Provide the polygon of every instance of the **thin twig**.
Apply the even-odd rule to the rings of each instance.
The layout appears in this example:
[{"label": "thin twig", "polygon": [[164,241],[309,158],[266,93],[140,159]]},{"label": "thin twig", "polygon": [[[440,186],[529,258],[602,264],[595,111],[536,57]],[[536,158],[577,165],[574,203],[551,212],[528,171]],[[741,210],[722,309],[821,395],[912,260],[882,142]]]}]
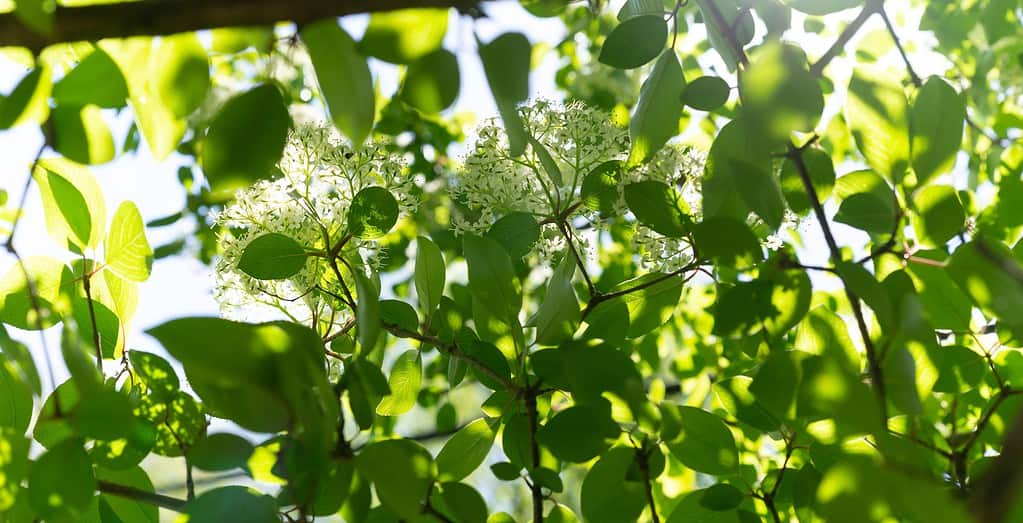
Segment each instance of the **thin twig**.
[{"label": "thin twig", "polygon": [[885,11],[883,5],[879,5],[877,11],[883,20],[888,32],[901,56],[911,80],[912,83],[918,88],[924,84],[915,71],[889,17]]},{"label": "thin twig", "polygon": [[824,70],[830,62],[842,52],[847,44],[863,25],[881,6],[881,0],[868,0],[867,4],[864,6],[856,18],[845,27],[836,40],[828,49],[821,58],[810,67],[810,72],[816,76],[821,76]]},{"label": "thin twig", "polygon": [[184,511],[187,501],[143,490],[133,487],[110,482],[103,480],[98,480],[98,490],[103,493],[145,503],[151,505],[180,513]]}]

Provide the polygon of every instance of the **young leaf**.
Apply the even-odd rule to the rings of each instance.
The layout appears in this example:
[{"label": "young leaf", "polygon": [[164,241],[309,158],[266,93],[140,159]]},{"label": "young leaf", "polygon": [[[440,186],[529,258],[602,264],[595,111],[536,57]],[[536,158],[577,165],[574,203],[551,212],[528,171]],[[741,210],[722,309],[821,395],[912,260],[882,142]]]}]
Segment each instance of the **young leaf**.
[{"label": "young leaf", "polygon": [[632,143],[628,163],[632,165],[644,163],[651,158],[668,140],[679,132],[679,120],[682,115],[682,95],[686,85],[682,69],[674,50],[669,48],[663,52],[644,82],[628,128]]},{"label": "young leaf", "polygon": [[50,67],[37,67],[24,76],[6,98],[0,98],[0,129],[6,129],[18,126],[29,121],[40,123],[45,122],[50,114],[49,100],[52,85],[51,78],[52,74]]},{"label": "young leaf", "polygon": [[695,109],[703,111],[712,111],[720,107],[726,103],[730,95],[731,90],[728,84],[722,78],[715,76],[701,76],[689,82],[686,86],[683,93],[683,100],[685,104]]},{"label": "young leaf", "polygon": [[439,479],[443,481],[460,481],[476,470],[488,455],[495,439],[496,433],[489,421],[484,418],[479,418],[460,429],[447,441],[437,456],[436,461]]},{"label": "young leaf", "polygon": [[588,208],[599,211],[604,216],[609,215],[614,212],[619,198],[618,187],[618,182],[621,177],[623,166],[621,160],[609,160],[595,167],[584,177],[580,190],[580,198]]},{"label": "young leaf", "polygon": [[97,47],[65,76],[53,86],[52,94],[56,104],[64,106],[82,106],[91,104],[104,108],[119,108],[125,106],[128,93],[127,86],[121,71],[108,53]]},{"label": "young leaf", "polygon": [[84,512],[93,498],[96,487],[96,481],[90,459],[83,447],[82,441],[77,438],[70,438],[47,451],[35,461],[28,475],[28,490],[29,502],[39,518],[52,519],[69,518],[73,521]]},{"label": "young leaf", "polygon": [[372,280],[360,271],[355,271],[353,275],[357,294],[356,299],[357,303],[356,312],[358,336],[359,344],[363,353],[369,353],[375,345],[380,332],[379,301],[380,289]]},{"label": "young leaf", "polygon": [[408,350],[397,359],[392,367],[388,381],[390,393],[381,400],[376,409],[377,415],[388,416],[398,416],[407,412],[414,406],[418,395],[422,380],[422,364],[417,350]]},{"label": "young leaf", "polygon": [[494,240],[501,244],[513,259],[519,259],[527,255],[539,239],[540,228],[534,216],[528,213],[520,212],[514,212],[497,220],[486,233],[486,237]]},{"label": "young leaf", "polygon": [[162,103],[173,116],[180,118],[187,117],[203,104],[210,86],[210,67],[207,53],[200,42],[196,33],[182,33],[162,37],[154,59],[160,65],[153,70],[157,73],[152,81],[151,87]]},{"label": "young leaf", "polygon": [[333,17],[303,27],[300,34],[308,50],[320,90],[335,126],[356,145],[361,145],[372,130],[375,116],[375,94],[371,75],[366,59],[359,54],[354,41],[338,24]]},{"label": "young leaf", "polygon": [[572,282],[576,266],[574,258],[570,255],[566,254],[554,273],[548,285],[546,294],[537,311],[526,325],[536,328],[536,343],[543,345],[557,345],[561,342],[572,337],[579,325],[581,317],[578,301]]},{"label": "young leaf", "polygon": [[381,237],[391,230],[397,221],[399,210],[398,202],[388,190],[382,187],[372,186],[360,190],[353,198],[348,210],[348,230],[354,237],[362,239],[373,239]]},{"label": "young leaf", "polygon": [[467,234],[463,240],[463,249],[468,268],[468,280],[473,294],[504,323],[511,325],[517,324],[517,317],[522,304],[522,297],[516,285],[511,259],[503,247],[493,239]]},{"label": "young leaf", "polygon": [[238,268],[253,278],[264,280],[276,280],[289,278],[302,270],[306,263],[307,256],[304,248],[291,237],[276,233],[267,233],[254,239],[246,246],[238,263]]},{"label": "young leaf", "polygon": [[950,85],[939,77],[933,75],[920,89],[910,111],[909,124],[912,136],[911,147],[913,171],[916,175],[918,184],[922,185],[935,176],[950,170],[961,144],[966,113],[963,100]]},{"label": "young leaf", "polygon": [[900,182],[909,164],[910,145],[909,140],[908,103],[904,93],[897,81],[879,71],[857,68],[851,79],[844,110],[845,118],[857,146],[869,166],[890,181]]},{"label": "young leaf", "polygon": [[80,250],[98,246],[102,240],[105,231],[106,215],[103,193],[91,172],[84,167],[64,159],[54,158],[40,161],[38,167],[32,176],[39,186],[42,197],[47,230],[54,241],[62,248],[74,247]]},{"label": "young leaf", "polygon": [[428,318],[440,304],[444,288],[446,267],[442,252],[437,245],[427,238],[420,235],[417,239],[415,265],[414,282],[420,306]]},{"label": "young leaf", "polygon": [[458,97],[460,82],[460,73],[457,59],[453,53],[442,48],[410,64],[400,91],[400,97],[406,103],[426,113],[437,113],[451,106]]},{"label": "young leaf", "polygon": [[677,238],[683,236],[688,229],[689,219],[687,215],[688,206],[674,190],[662,182],[650,180],[627,184],[624,189],[624,196],[626,202],[638,221],[664,236]]},{"label": "young leaf", "polygon": [[278,522],[277,505],[273,497],[259,493],[252,488],[241,486],[224,486],[203,492],[193,500],[188,503],[184,511],[189,522],[196,523],[212,523],[228,521],[244,521],[254,523],[271,523]]},{"label": "young leaf", "polygon": [[612,30],[605,40],[598,58],[600,62],[621,69],[630,69],[642,66],[656,57],[665,47],[668,32],[666,22],[659,12],[658,14],[642,15],[627,19]]},{"label": "young leaf", "polygon": [[914,195],[913,200],[916,212],[913,222],[914,229],[918,238],[922,244],[935,247],[942,246],[965,228],[966,215],[956,191],[953,187],[945,185],[928,185]]},{"label": "young leaf", "polygon": [[234,191],[268,175],[276,162],[280,159],[291,123],[291,118],[279,89],[273,84],[261,84],[228,100],[214,117],[206,133],[200,156],[200,162],[216,196],[227,198],[233,195]]},{"label": "young leaf", "polygon": [[628,447],[615,447],[604,453],[600,458],[588,471],[581,487],[580,499],[582,515],[586,521],[605,523],[628,521],[637,521],[646,505],[643,484],[637,481],[627,481],[628,470],[635,464],[636,450]]},{"label": "young leaf", "polygon": [[105,263],[116,274],[126,280],[140,282],[149,278],[153,255],[153,251],[146,238],[143,222],[137,207],[130,201],[125,201],[119,206],[112,219],[110,229],[105,242]]},{"label": "young leaf", "polygon": [[421,8],[375,13],[371,15],[369,24],[358,48],[366,54],[394,64],[408,64],[440,48],[447,29],[449,14],[447,9],[437,9]]},{"label": "young leaf", "polygon": [[555,186],[559,186],[563,185],[562,174],[560,169],[557,163],[547,149],[545,145],[532,136],[528,136],[528,140],[531,147],[538,158],[543,168],[549,179],[553,182]]},{"label": "young leaf", "polygon": [[717,475],[728,474],[735,471],[739,465],[737,447],[733,436],[725,423],[717,416],[701,409],[687,406],[677,407],[681,415],[683,429],[681,438],[668,444],[671,453],[686,466],[697,471]]},{"label": "young leaf", "polygon": [[72,106],[58,106],[52,110],[50,118],[53,127],[54,139],[54,149],[68,159],[81,164],[101,164],[111,161],[116,154],[111,133],[103,118],[100,108],[94,105]]},{"label": "young leaf", "polygon": [[529,94],[529,79],[531,47],[527,38],[522,33],[505,33],[486,44],[478,43],[479,53],[490,88],[505,126],[509,141],[509,152],[514,157],[518,157],[524,152],[528,137],[516,105],[526,100]]},{"label": "young leaf", "polygon": [[399,439],[382,441],[368,445],[355,456],[355,468],[373,483],[380,502],[400,518],[414,521],[420,517],[422,505],[430,489],[432,482],[434,465],[430,454],[425,448],[410,440]]}]

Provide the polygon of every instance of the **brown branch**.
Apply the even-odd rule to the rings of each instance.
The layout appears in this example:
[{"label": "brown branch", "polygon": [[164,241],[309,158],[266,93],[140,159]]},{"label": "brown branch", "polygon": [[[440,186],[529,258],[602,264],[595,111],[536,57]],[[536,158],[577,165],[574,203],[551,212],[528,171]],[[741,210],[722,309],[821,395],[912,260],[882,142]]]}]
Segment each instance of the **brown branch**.
[{"label": "brown branch", "polygon": [[176,512],[183,512],[187,502],[183,500],[143,490],[137,488],[110,482],[103,480],[98,480],[98,490],[105,494],[116,496],[137,501]]},{"label": "brown branch", "polygon": [[29,30],[11,13],[0,15],[0,47],[11,46],[24,47],[37,52],[50,45],[64,42],[93,41],[108,38],[163,35],[222,27],[255,26],[270,26],[276,22],[290,21],[300,25],[323,19],[353,14],[386,11],[409,8],[447,8],[454,7],[472,13],[482,0],[202,0],[148,0],[144,1],[70,7],[58,6],[55,11],[53,32],[49,35],[40,35]]},{"label": "brown branch", "polygon": [[649,457],[649,452],[644,448],[637,448],[637,462],[643,481],[645,494],[650,510],[652,523],[660,523],[653,494],[652,485],[652,479],[650,475],[649,465],[648,461]]},{"label": "brown branch", "polygon": [[[879,360],[866,323],[859,298],[851,291],[847,285],[843,282],[844,291],[853,311],[858,329],[864,345],[870,378],[877,396],[881,415],[882,427],[887,428],[887,422],[888,418],[885,386]],[[828,246],[832,263],[837,266],[843,261],[841,252],[835,240],[819,197],[812,183],[809,171],[802,156],[802,151],[790,145],[790,156],[796,166],[816,218],[819,223]]]},{"label": "brown branch", "polygon": [[[525,404],[530,436],[531,471],[540,468],[540,454],[536,436],[538,427],[537,412],[537,394],[535,389],[530,389],[526,391],[525,400]],[[530,487],[532,500],[533,518],[533,523],[542,523],[544,518],[543,507],[543,495],[541,487],[531,475]]]},{"label": "brown branch", "polygon": [[921,79],[917,74],[911,63],[899,37],[898,36],[890,19],[882,6],[879,5],[877,11],[880,15],[896,47],[900,54],[912,82],[918,88],[924,84]]},{"label": "brown branch", "polygon": [[881,1],[877,0],[869,0],[854,20],[845,27],[837,39],[821,58],[810,67],[810,72],[816,76],[821,76],[824,69],[832,60],[842,52],[849,41],[859,30],[870,17],[882,7]]}]

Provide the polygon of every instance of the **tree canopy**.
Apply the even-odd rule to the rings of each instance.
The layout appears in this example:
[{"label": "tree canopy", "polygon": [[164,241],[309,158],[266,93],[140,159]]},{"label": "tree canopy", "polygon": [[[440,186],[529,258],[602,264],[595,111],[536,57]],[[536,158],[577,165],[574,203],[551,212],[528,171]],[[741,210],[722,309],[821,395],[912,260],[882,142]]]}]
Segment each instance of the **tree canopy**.
[{"label": "tree canopy", "polygon": [[[1023,6],[1018,1],[748,0],[323,0],[0,0],[0,52],[25,71],[0,98],[0,129],[38,132],[42,144],[29,166],[7,162],[0,195],[0,230],[6,250],[0,274],[0,521],[193,522],[710,522],[1007,522],[1023,520],[1023,315]],[[182,258],[203,263],[220,313],[138,321],[143,283]],[[185,205],[172,215],[155,216],[142,202],[112,198],[95,173],[134,157],[175,166]],[[151,477],[172,465],[184,480],[179,489],[156,487]],[[482,95],[494,114],[467,114],[465,102]],[[547,41],[528,36],[534,23],[559,28]],[[24,219],[33,198],[42,203],[38,222]],[[497,6],[514,18],[489,20]]]}]

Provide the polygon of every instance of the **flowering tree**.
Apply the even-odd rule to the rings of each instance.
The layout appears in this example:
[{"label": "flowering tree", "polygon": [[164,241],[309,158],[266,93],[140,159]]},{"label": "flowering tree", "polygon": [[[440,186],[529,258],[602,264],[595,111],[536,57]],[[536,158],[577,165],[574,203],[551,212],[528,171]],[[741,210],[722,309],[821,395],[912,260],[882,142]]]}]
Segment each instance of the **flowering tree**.
[{"label": "flowering tree", "polygon": [[[10,260],[0,290],[0,521],[149,521],[180,512],[190,522],[308,521],[333,515],[349,522],[662,521],[1019,521],[1023,447],[1023,363],[1021,202],[1021,14],[1018,2],[890,2],[876,0],[631,0],[611,3],[522,0],[523,22],[556,19],[568,34],[552,46],[534,45],[519,31],[475,41],[471,61],[481,64],[487,86],[463,86],[464,50],[443,47],[450,24],[469,32],[494,3],[453,1],[149,1],[95,5],[19,0],[0,19],[0,41],[29,71],[0,102],[0,127],[39,126],[44,140],[19,189],[0,192],[0,222]],[[194,257],[211,267],[220,317],[185,317],[133,330],[140,287],[167,257]],[[179,165],[185,209],[148,222],[130,200],[109,211],[90,166],[141,153]],[[30,193],[42,200],[46,233],[64,257],[27,252],[22,212]],[[490,91],[498,114],[475,124],[452,109],[462,89]],[[150,455],[175,459],[187,480],[179,493],[154,489]],[[555,61],[557,93],[530,91],[530,66]],[[148,231],[177,224],[191,227],[181,239],[153,247]],[[357,41],[336,18],[374,10]],[[115,144],[109,125],[122,109],[132,120],[124,143]],[[382,93],[380,74],[400,74],[397,90]],[[50,331],[59,331],[60,348],[46,346]],[[205,484],[194,472],[224,473]]]}]

